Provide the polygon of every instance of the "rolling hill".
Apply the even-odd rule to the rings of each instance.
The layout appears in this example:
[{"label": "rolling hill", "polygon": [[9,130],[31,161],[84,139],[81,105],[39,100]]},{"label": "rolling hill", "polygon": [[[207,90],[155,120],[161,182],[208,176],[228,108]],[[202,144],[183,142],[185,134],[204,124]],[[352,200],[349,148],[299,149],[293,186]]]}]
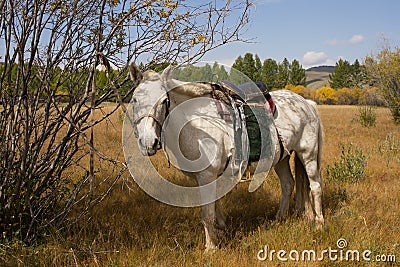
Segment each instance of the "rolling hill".
[{"label": "rolling hill", "polygon": [[306,87],[312,89],[318,89],[325,86],[329,86],[329,76],[333,71],[335,67],[333,66],[319,66],[317,67],[313,67],[306,70]]}]

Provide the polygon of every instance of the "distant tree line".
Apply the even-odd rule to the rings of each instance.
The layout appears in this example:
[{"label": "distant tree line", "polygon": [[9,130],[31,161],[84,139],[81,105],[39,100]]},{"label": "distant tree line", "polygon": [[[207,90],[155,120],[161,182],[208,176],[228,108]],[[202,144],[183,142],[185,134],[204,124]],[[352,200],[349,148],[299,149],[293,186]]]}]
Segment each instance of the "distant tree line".
[{"label": "distant tree line", "polygon": [[[81,89],[85,87],[86,81],[81,77],[86,77],[91,71],[90,67],[83,67],[76,70],[72,73],[67,73],[63,68],[56,66],[52,71],[52,75],[49,79],[49,83],[53,88],[57,88],[54,94],[57,99],[61,102],[69,101],[69,98],[73,96],[78,99],[84,95],[84,90]],[[127,75],[125,70],[122,71],[114,69],[110,69],[108,73],[105,70],[95,69],[95,82],[97,90],[97,94],[96,99],[100,99],[108,92],[110,85],[110,79],[123,83],[122,82]],[[132,87],[132,83],[129,81],[125,81],[122,85],[118,87],[118,93],[124,96],[122,100],[127,101],[130,99],[130,95],[125,95]],[[15,62],[11,68],[9,80],[10,81],[4,82],[4,85],[11,84],[16,84],[19,65]],[[39,79],[33,79],[28,85],[28,90],[31,92],[35,92],[41,85]],[[32,65],[32,72],[34,76],[41,70],[38,66]],[[43,91],[39,96],[42,101],[46,100],[48,93]],[[116,101],[116,95],[109,94],[107,101]],[[4,63],[0,63],[0,74],[5,71]]]},{"label": "distant tree line", "polygon": [[210,64],[206,64],[201,66],[193,65],[185,66],[187,67],[177,68],[174,72],[174,78],[184,81],[189,82],[196,82],[203,81],[201,82],[209,81],[213,81],[230,80],[230,74],[229,70],[226,70],[224,66],[219,64],[216,62],[211,66]]},{"label": "distant tree line", "polygon": [[297,85],[301,85],[305,86],[306,82],[306,77],[305,70],[299,62],[299,61],[295,59],[290,63],[286,57],[281,63],[276,62],[275,60],[270,58],[266,59],[262,62],[258,55],[254,55],[251,53],[246,53],[243,57],[239,56],[235,61],[232,67],[243,73],[247,76],[254,81],[261,81],[265,83],[270,89],[277,88],[283,88],[289,84],[297,86]]},{"label": "distant tree line", "polygon": [[342,88],[351,88],[356,87],[360,88],[368,83],[368,78],[365,66],[359,63],[357,58],[354,63],[350,64],[347,60],[339,59],[334,69],[333,73],[329,75],[330,80],[329,81],[330,87],[336,90]]},{"label": "distant tree line", "polygon": [[[237,58],[231,68],[218,64],[193,65],[177,68],[174,73],[174,77],[179,80],[196,82],[201,81],[216,81],[227,80],[237,85],[251,81],[263,81],[271,89],[287,89],[322,104],[335,104],[354,105],[361,104],[382,106],[387,102],[379,93],[377,79],[371,78],[367,70],[367,65],[371,68],[371,59],[366,64],[362,64],[356,59],[352,65],[348,60],[339,59],[333,71],[329,76],[329,85],[315,90],[307,88],[305,84],[305,71],[296,59],[290,63],[285,57],[281,64],[270,58],[261,63],[259,56],[248,53]],[[72,94],[80,95],[78,88],[84,87],[85,81],[73,78],[73,76],[78,76],[89,73],[90,68],[82,68],[75,73],[66,75],[61,68],[57,67],[54,71],[54,75],[50,83],[57,88],[58,99],[62,101]],[[110,85],[109,78],[114,79],[119,76],[127,76],[116,69],[110,69],[108,79],[106,71],[96,69],[95,81],[98,92],[98,98],[107,93],[107,89]],[[160,72],[172,63],[167,62],[161,63],[150,62],[147,66],[140,62],[139,66],[142,70],[151,69]],[[118,87],[118,92],[125,96],[121,101],[127,102],[131,97],[126,94],[132,86],[129,81]],[[12,71],[11,80],[15,82],[18,65],[15,64]],[[32,91],[38,86],[38,82],[32,81],[29,86]],[[79,84],[71,87],[70,80],[77,80]],[[117,101],[116,97],[111,95],[108,101]],[[0,64],[0,72],[4,64]],[[37,72],[34,66],[32,72]],[[396,102],[392,100],[391,105]],[[43,99],[47,96],[43,94]],[[67,75],[71,77],[66,79]]]},{"label": "distant tree line", "polygon": [[182,69],[177,69],[177,78],[187,81],[207,81],[228,80],[236,84],[252,81],[262,81],[271,89],[287,89],[322,104],[367,105],[372,105],[381,106],[386,105],[390,108],[395,122],[400,122],[400,92],[399,88],[400,66],[400,49],[384,48],[381,52],[374,56],[368,56],[364,64],[361,64],[357,58],[352,65],[348,60],[339,59],[335,66],[334,70],[329,76],[329,85],[315,90],[306,87],[306,76],[305,71],[301,64],[296,59],[290,62],[285,57],[281,64],[270,58],[266,59],[262,62],[257,54],[246,53],[243,57],[239,56],[235,61],[231,69],[227,71],[225,67],[216,63],[212,66],[207,64],[201,67],[190,66]]},{"label": "distant tree line", "polygon": [[[387,104],[389,97],[385,98],[382,94],[382,90],[376,86],[379,84],[372,77],[377,77],[376,70],[374,75],[370,70],[373,68],[366,69],[368,64],[361,64],[357,58],[352,65],[348,60],[339,59],[335,66],[334,71],[329,76],[329,86],[325,86],[316,90],[311,89],[306,87],[306,77],[305,70],[296,58],[291,63],[285,57],[280,64],[273,59],[269,58],[262,61],[257,54],[246,53],[244,56],[239,56],[231,67],[240,71],[254,81],[261,81],[267,84],[270,89],[287,89],[322,104],[336,104],[355,105],[359,104],[368,105],[377,105],[379,106]],[[396,76],[391,74],[391,78]],[[391,101],[392,106],[395,101]],[[380,65],[379,69],[383,69]],[[392,62],[397,62],[393,59]]]}]

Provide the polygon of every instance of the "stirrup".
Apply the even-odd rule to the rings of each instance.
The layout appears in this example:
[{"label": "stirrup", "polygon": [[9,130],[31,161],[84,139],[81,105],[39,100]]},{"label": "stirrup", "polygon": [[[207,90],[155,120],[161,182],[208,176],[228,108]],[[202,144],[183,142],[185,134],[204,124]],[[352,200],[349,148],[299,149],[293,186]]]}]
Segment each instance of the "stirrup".
[{"label": "stirrup", "polygon": [[[254,179],[251,176],[251,174],[248,168],[249,167],[247,164],[245,171],[244,169],[244,173],[243,177],[241,174],[240,180],[239,182],[241,183],[246,182],[250,182]],[[240,169],[241,171],[242,169],[243,167],[241,164]],[[246,162],[244,161],[242,161],[242,163],[243,165],[243,162]],[[241,173],[243,172],[239,172]]]},{"label": "stirrup", "polygon": [[[239,167],[238,178],[239,182],[250,182],[252,180],[250,175],[250,171],[248,169],[248,162],[244,160],[242,160],[239,165]],[[246,167],[246,169],[244,169],[244,164]],[[242,175],[243,174],[245,175]]]}]

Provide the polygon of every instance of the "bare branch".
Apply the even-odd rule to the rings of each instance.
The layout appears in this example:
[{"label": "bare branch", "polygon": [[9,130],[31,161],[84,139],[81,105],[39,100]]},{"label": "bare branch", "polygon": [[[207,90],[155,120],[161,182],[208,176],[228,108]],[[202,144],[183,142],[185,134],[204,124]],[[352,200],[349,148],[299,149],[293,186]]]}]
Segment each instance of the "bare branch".
[{"label": "bare branch", "polygon": [[[110,116],[118,110],[126,111],[124,104],[136,86],[127,77],[127,69],[132,60],[145,62],[145,68],[158,63],[192,62],[199,59],[207,52],[227,43],[247,40],[241,39],[250,15],[251,4],[247,1],[212,1],[208,3],[192,1],[123,0],[119,1],[99,0],[0,0],[0,129],[2,144],[0,148],[0,230],[4,238],[14,238],[17,231],[25,242],[33,241],[48,229],[61,229],[67,221],[74,221],[85,216],[93,206],[103,199],[126,171],[125,163],[110,157],[96,145],[96,129],[100,124],[108,121]],[[103,109],[102,104],[109,101],[118,102],[113,108]],[[68,217],[74,208],[77,217]],[[107,165],[110,169],[102,170],[101,164]],[[98,70],[102,63],[104,70]]]}]

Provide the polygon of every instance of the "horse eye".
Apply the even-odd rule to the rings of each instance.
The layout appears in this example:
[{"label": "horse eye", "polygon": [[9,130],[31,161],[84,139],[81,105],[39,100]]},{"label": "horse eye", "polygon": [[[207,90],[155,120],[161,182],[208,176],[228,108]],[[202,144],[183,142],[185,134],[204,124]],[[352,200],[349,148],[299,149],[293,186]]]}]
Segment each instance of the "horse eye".
[{"label": "horse eye", "polygon": [[168,108],[170,104],[170,103],[168,98],[166,98],[163,102],[163,104],[166,104]]}]

